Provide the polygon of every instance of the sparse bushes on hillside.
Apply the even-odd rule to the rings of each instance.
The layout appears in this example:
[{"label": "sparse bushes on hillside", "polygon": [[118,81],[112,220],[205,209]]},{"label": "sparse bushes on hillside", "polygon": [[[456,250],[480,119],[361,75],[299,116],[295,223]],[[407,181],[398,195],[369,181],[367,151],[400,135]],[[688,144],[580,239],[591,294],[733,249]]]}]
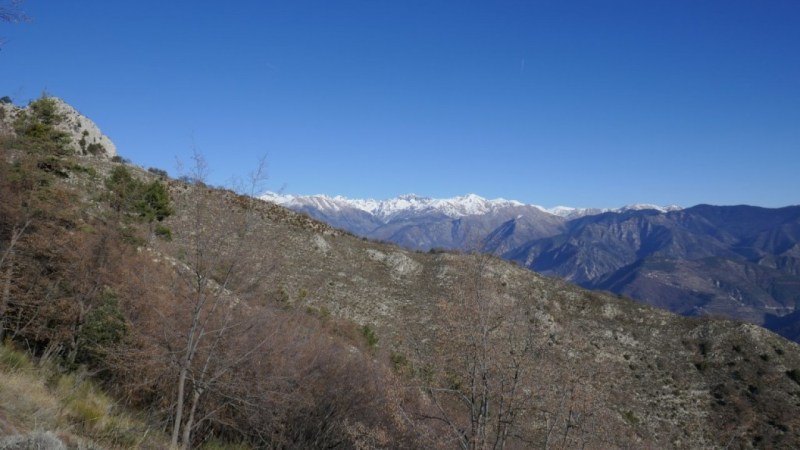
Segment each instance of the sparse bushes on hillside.
[{"label": "sparse bushes on hillside", "polygon": [[370,325],[366,324],[362,326],[361,331],[366,341],[368,347],[373,349],[377,347],[379,339],[375,330],[370,326]]},{"label": "sparse bushes on hillside", "polygon": [[164,225],[159,223],[155,225],[154,232],[155,236],[165,241],[172,241],[172,233],[171,229]]},{"label": "sparse bushes on hillside", "polygon": [[165,179],[168,178],[168,174],[165,170],[157,168],[151,167],[147,169],[147,171],[153,174]]},{"label": "sparse bushes on hillside", "polygon": [[44,96],[30,103],[26,112],[20,112],[17,117],[14,126],[17,138],[14,143],[17,147],[42,154],[46,154],[62,156],[72,154],[69,149],[70,139],[67,133],[56,128],[65,119],[58,113],[55,99]]},{"label": "sparse bushes on hillside", "polygon": [[111,207],[117,211],[132,211],[139,198],[142,187],[142,183],[133,177],[130,171],[124,166],[115,166],[106,180],[105,185],[109,192],[110,196],[109,200]]},{"label": "sparse bushes on hillside", "polygon": [[86,146],[85,151],[89,154],[94,155],[98,155],[106,153],[106,149],[105,148],[102,144],[96,143],[91,143]]},{"label": "sparse bushes on hillside", "polygon": [[[159,179],[146,183],[133,176],[127,166],[121,165],[114,167],[105,184],[109,192],[108,199],[112,208],[118,212],[123,213],[149,224],[156,222],[161,222],[173,213],[170,203],[169,194],[165,185]],[[160,237],[167,239],[171,238],[171,231],[165,226],[159,223],[151,232]]]}]

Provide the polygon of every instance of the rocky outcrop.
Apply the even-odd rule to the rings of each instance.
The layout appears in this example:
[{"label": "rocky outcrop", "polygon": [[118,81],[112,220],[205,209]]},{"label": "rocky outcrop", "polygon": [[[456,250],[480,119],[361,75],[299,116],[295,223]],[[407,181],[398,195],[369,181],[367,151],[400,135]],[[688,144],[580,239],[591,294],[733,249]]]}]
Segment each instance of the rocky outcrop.
[{"label": "rocky outcrop", "polygon": [[105,135],[101,131],[97,125],[87,117],[83,115],[71,106],[59,98],[55,98],[57,109],[59,114],[63,116],[63,120],[57,127],[63,131],[70,134],[72,144],[75,151],[80,154],[87,155],[104,156],[111,158],[117,154],[116,147],[112,141]]},{"label": "rocky outcrop", "polygon": [[[67,134],[70,142],[69,146],[77,155],[92,155],[102,157],[111,158],[117,154],[116,147],[109,137],[104,134],[94,122],[61,99],[56,97],[48,97],[54,104],[56,112],[61,118],[60,122],[55,124],[55,128]],[[1,103],[0,108],[0,134],[7,134],[12,132],[16,118],[23,114],[29,114],[31,106],[21,108],[9,103]]]}]

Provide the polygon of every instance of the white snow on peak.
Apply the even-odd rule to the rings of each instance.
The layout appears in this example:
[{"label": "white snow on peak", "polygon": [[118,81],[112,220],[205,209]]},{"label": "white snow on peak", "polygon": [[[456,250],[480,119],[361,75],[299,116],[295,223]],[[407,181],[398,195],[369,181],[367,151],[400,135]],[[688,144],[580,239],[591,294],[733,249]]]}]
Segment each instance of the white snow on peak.
[{"label": "white snow on peak", "polygon": [[580,208],[561,206],[543,210],[552,214],[569,219],[612,212],[619,213],[628,211],[651,210],[655,210],[662,213],[681,210],[682,208],[676,205],[662,206],[650,204],[632,204],[617,208]]},{"label": "white snow on peak", "polygon": [[267,192],[259,198],[291,208],[311,207],[325,211],[340,211],[346,209],[354,209],[366,212],[383,220],[387,220],[400,214],[413,213],[439,213],[451,217],[460,217],[470,215],[486,214],[498,208],[514,206],[524,206],[522,202],[500,199],[488,200],[475,194],[445,199],[435,199],[414,194],[405,194],[388,200],[360,199],[350,199],[340,196],[332,197],[325,195],[297,196]]},{"label": "white snow on peak", "polygon": [[657,205],[649,204],[632,204],[621,207],[613,211],[621,212],[633,210],[656,210],[663,213],[664,212],[677,211],[683,209],[676,205],[661,206]]},{"label": "white snow on peak", "polygon": [[635,204],[613,209],[609,208],[579,208],[560,206],[548,209],[537,205],[527,205],[518,201],[508,200],[501,198],[489,200],[475,194],[469,194],[462,196],[444,199],[436,199],[417,195],[412,193],[385,200],[363,199],[351,199],[341,196],[332,197],[325,195],[296,196],[268,192],[259,197],[264,200],[291,208],[299,209],[309,207],[328,212],[337,212],[355,209],[365,212],[382,220],[387,221],[402,214],[441,214],[454,218],[466,216],[487,214],[501,208],[512,207],[532,207],[547,213],[570,219],[583,216],[612,212],[653,209],[662,212],[680,210],[680,207],[673,205],[665,207],[647,204]]}]

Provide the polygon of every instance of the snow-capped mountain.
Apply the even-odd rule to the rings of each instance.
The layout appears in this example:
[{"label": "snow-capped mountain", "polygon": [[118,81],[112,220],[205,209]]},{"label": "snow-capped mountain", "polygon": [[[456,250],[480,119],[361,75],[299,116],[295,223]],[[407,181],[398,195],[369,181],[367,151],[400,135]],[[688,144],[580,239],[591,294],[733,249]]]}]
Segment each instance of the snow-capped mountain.
[{"label": "snow-capped mountain", "polygon": [[260,198],[307,214],[317,219],[359,235],[371,238],[390,241],[413,249],[426,250],[436,247],[462,250],[481,249],[500,254],[534,239],[549,237],[564,232],[567,221],[581,217],[611,212],[623,212],[633,210],[653,209],[662,212],[679,209],[675,207],[662,207],[651,205],[632,205],[614,209],[558,207],[550,209],[513,200],[495,199],[490,200],[474,194],[444,199],[439,199],[409,194],[386,200],[362,199],[351,199],[340,196],[333,197],[325,195],[300,196],[266,193]]},{"label": "snow-capped mountain", "polygon": [[341,197],[266,194],[263,199],[280,204],[361,236],[391,242],[415,250],[442,249],[489,252],[544,274],[561,277],[585,287],[623,294],[678,313],[691,315],[718,314],[763,325],[800,342],[800,327],[796,322],[800,309],[796,308],[797,288],[800,282],[800,206],[772,209],[744,206],[722,206],[700,205],[689,208],[636,204],[612,209],[561,207],[549,208],[501,199],[489,200],[473,194],[446,199],[406,195],[386,200],[354,200]]},{"label": "snow-capped mountain", "polygon": [[499,198],[490,200],[474,194],[444,199],[438,199],[410,194],[401,195],[395,198],[383,200],[365,199],[351,199],[341,196],[314,195],[306,196],[283,195],[270,192],[263,194],[262,199],[293,209],[305,210],[311,208],[328,212],[338,212],[353,209],[365,212],[384,222],[388,222],[399,216],[431,214],[441,214],[451,218],[490,214],[499,210],[514,207],[523,207],[534,208],[546,213],[568,219],[611,212],[623,212],[631,210],[643,210],[652,209],[661,212],[680,210],[678,206],[660,206],[648,204],[636,204],[624,206],[620,208],[581,208],[558,206],[550,209],[537,205],[527,205],[518,201]]},{"label": "snow-capped mountain", "polygon": [[[461,250],[483,247],[483,241],[492,231],[509,220],[520,220],[519,231],[525,230],[526,237],[545,237],[560,232],[565,219],[548,213],[541,207],[503,199],[489,200],[474,194],[446,199],[437,199],[409,194],[386,200],[355,200],[339,196],[333,197],[323,195],[307,196],[281,195],[267,192],[261,199],[282,205],[362,236],[394,242],[415,249],[426,250],[436,247]],[[497,248],[505,250],[505,244]]]},{"label": "snow-capped mountain", "polygon": [[618,213],[630,211],[649,210],[654,210],[663,213],[673,211],[677,211],[684,208],[676,205],[662,206],[650,204],[632,204],[616,208],[579,208],[560,206],[548,209],[543,209],[548,213],[569,219],[606,213],[610,212],[614,213]]},{"label": "snow-capped mountain", "polygon": [[350,199],[340,196],[331,197],[324,195],[301,196],[283,195],[272,193],[266,193],[260,198],[291,208],[299,208],[310,207],[331,212],[349,209],[356,209],[370,214],[383,221],[387,222],[400,215],[442,214],[451,218],[487,214],[500,208],[518,206],[525,206],[520,202],[501,199],[488,200],[477,195],[473,194],[446,199],[438,199],[410,194],[401,195],[395,198],[384,200],[362,199]]}]

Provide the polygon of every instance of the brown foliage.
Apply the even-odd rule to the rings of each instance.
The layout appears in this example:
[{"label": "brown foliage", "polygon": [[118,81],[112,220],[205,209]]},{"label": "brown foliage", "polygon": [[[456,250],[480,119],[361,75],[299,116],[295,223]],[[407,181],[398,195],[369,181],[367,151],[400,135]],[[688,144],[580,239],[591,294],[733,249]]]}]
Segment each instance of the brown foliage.
[{"label": "brown foliage", "polygon": [[[414,447],[413,433],[398,406],[401,399],[393,376],[383,361],[364,348],[359,336],[356,341],[338,330],[356,328],[351,324],[328,320],[323,322],[299,309],[271,300],[258,288],[277,255],[252,252],[252,248],[263,248],[264,236],[251,231],[252,204],[228,193],[192,186],[175,196],[181,207],[170,225],[176,230],[174,242],[157,244],[157,250],[142,250],[127,260],[125,275],[116,286],[132,333],[109,361],[115,378],[123,388],[120,392],[129,403],[148,408],[163,417],[165,429],[172,426],[181,445],[192,446],[212,437],[235,441],[244,440],[259,447],[301,448],[338,446],[368,448],[399,445]],[[220,203],[218,196],[231,200]]]},{"label": "brown foliage", "polygon": [[98,303],[104,287],[114,284],[121,259],[127,250],[122,243],[117,230],[97,218],[85,216],[77,197],[69,187],[56,183],[39,169],[35,159],[24,154],[14,155],[13,162],[9,163],[10,150],[0,162],[0,190],[3,198],[0,224],[3,259],[3,301],[0,316],[3,320],[3,330],[15,339],[25,341],[28,347],[40,353],[47,347],[59,349],[73,364],[79,351],[79,335],[87,316]]},{"label": "brown foliage", "polygon": [[[207,378],[203,399],[196,412],[197,422],[192,439],[195,444],[215,436],[234,441],[243,439],[259,447],[300,448],[342,445],[346,447],[369,448],[407,443],[406,447],[415,447],[414,435],[401,413],[395,376],[360,343],[341,336],[333,329],[352,325],[331,320],[324,323],[298,310],[275,303],[257,306],[243,305],[230,321],[238,326],[212,349],[202,348],[197,355],[202,360],[208,350],[218,353],[209,371],[219,375]],[[148,257],[140,256],[136,268],[121,291],[127,300],[123,307],[134,331],[128,346],[114,357],[115,376],[128,402],[163,412],[173,410],[180,367],[180,350],[185,343],[181,334],[177,332],[188,320],[178,292],[171,289],[152,289],[158,286],[179,287],[177,275],[170,273],[164,261],[154,262],[152,253]]]}]

